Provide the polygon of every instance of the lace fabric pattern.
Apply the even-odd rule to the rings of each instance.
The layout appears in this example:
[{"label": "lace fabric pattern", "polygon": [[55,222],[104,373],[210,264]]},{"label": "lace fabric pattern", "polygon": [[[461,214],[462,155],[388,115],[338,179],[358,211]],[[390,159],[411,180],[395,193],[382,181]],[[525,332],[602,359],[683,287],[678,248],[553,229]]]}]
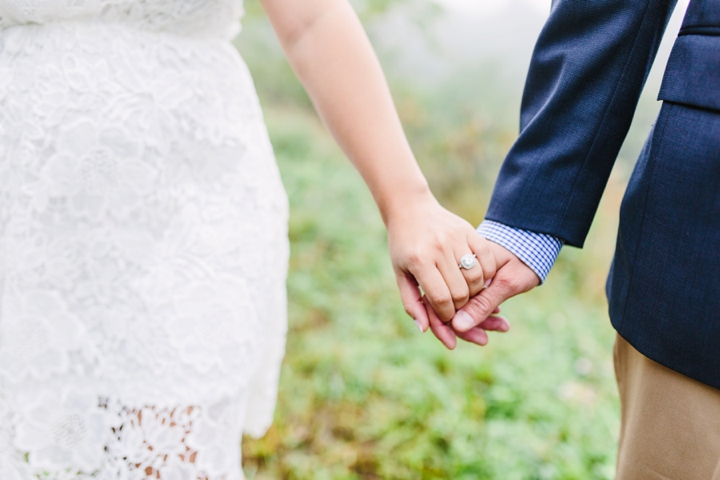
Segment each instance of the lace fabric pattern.
[{"label": "lace fabric pattern", "polygon": [[272,420],[286,331],[287,203],[250,74],[229,40],[236,32],[243,5],[237,0],[0,0],[0,480],[140,479],[236,480],[242,478],[240,448],[241,432],[262,435]]}]

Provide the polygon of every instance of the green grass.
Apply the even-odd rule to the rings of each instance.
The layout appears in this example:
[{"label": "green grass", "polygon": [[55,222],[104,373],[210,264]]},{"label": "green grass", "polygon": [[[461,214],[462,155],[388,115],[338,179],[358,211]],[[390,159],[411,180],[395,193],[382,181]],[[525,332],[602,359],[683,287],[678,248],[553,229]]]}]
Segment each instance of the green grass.
[{"label": "green grass", "polygon": [[[428,333],[422,335],[402,310],[388,258],[384,228],[363,182],[335,146],[314,115],[305,108],[266,102],[266,118],[291,204],[290,234],[293,252],[289,279],[290,327],[275,424],[262,440],[244,439],[244,465],[249,479],[612,479],[618,421],[618,408],[610,355],[614,334],[607,319],[602,289],[613,241],[616,203],[622,186],[611,184],[609,201],[603,205],[586,252],[566,250],[546,285],[507,303],[503,310],[513,324],[510,333],[492,336],[486,348],[463,344],[449,353]],[[469,187],[446,201],[481,218],[488,197]],[[454,169],[438,170],[428,177],[434,185],[451,183]]]}]

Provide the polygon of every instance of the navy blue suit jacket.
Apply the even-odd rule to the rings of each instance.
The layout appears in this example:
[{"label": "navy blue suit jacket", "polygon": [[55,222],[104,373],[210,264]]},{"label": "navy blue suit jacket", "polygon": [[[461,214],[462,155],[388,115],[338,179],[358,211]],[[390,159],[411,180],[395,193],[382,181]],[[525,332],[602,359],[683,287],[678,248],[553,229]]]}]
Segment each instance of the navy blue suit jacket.
[{"label": "navy blue suit jacket", "polygon": [[[720,0],[692,0],[671,55],[659,96],[664,103],[632,176],[621,209],[617,248],[607,287],[611,319],[615,329],[639,351],[665,366],[720,389]],[[514,227],[554,235],[574,246],[582,247],[613,164],[629,128],[640,94],[676,0],[556,0],[534,51],[524,93],[521,114],[521,134],[504,161],[486,218]]]}]

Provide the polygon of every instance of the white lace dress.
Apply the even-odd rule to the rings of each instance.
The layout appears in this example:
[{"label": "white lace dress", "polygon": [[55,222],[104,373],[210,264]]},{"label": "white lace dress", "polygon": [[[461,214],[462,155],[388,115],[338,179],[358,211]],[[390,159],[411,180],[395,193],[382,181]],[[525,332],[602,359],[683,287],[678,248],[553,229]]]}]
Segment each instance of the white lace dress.
[{"label": "white lace dress", "polygon": [[262,434],[271,423],[286,332],[285,280],[288,249],[286,230],[287,203],[253,86],[246,67],[229,41],[237,32],[242,0],[0,0],[0,480],[120,479],[235,480],[242,478],[240,447],[241,433]]}]

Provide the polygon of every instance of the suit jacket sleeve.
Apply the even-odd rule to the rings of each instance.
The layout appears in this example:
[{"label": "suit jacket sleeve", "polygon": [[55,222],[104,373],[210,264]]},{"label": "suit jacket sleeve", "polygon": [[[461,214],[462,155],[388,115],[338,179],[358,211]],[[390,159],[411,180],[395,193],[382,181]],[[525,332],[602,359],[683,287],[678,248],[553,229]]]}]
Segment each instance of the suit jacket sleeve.
[{"label": "suit jacket sleeve", "polygon": [[517,228],[552,235],[571,245],[582,247],[615,160],[629,128],[640,95],[676,0],[554,0],[549,18],[537,42],[532,58],[521,107],[521,133],[502,166],[486,218]]}]

